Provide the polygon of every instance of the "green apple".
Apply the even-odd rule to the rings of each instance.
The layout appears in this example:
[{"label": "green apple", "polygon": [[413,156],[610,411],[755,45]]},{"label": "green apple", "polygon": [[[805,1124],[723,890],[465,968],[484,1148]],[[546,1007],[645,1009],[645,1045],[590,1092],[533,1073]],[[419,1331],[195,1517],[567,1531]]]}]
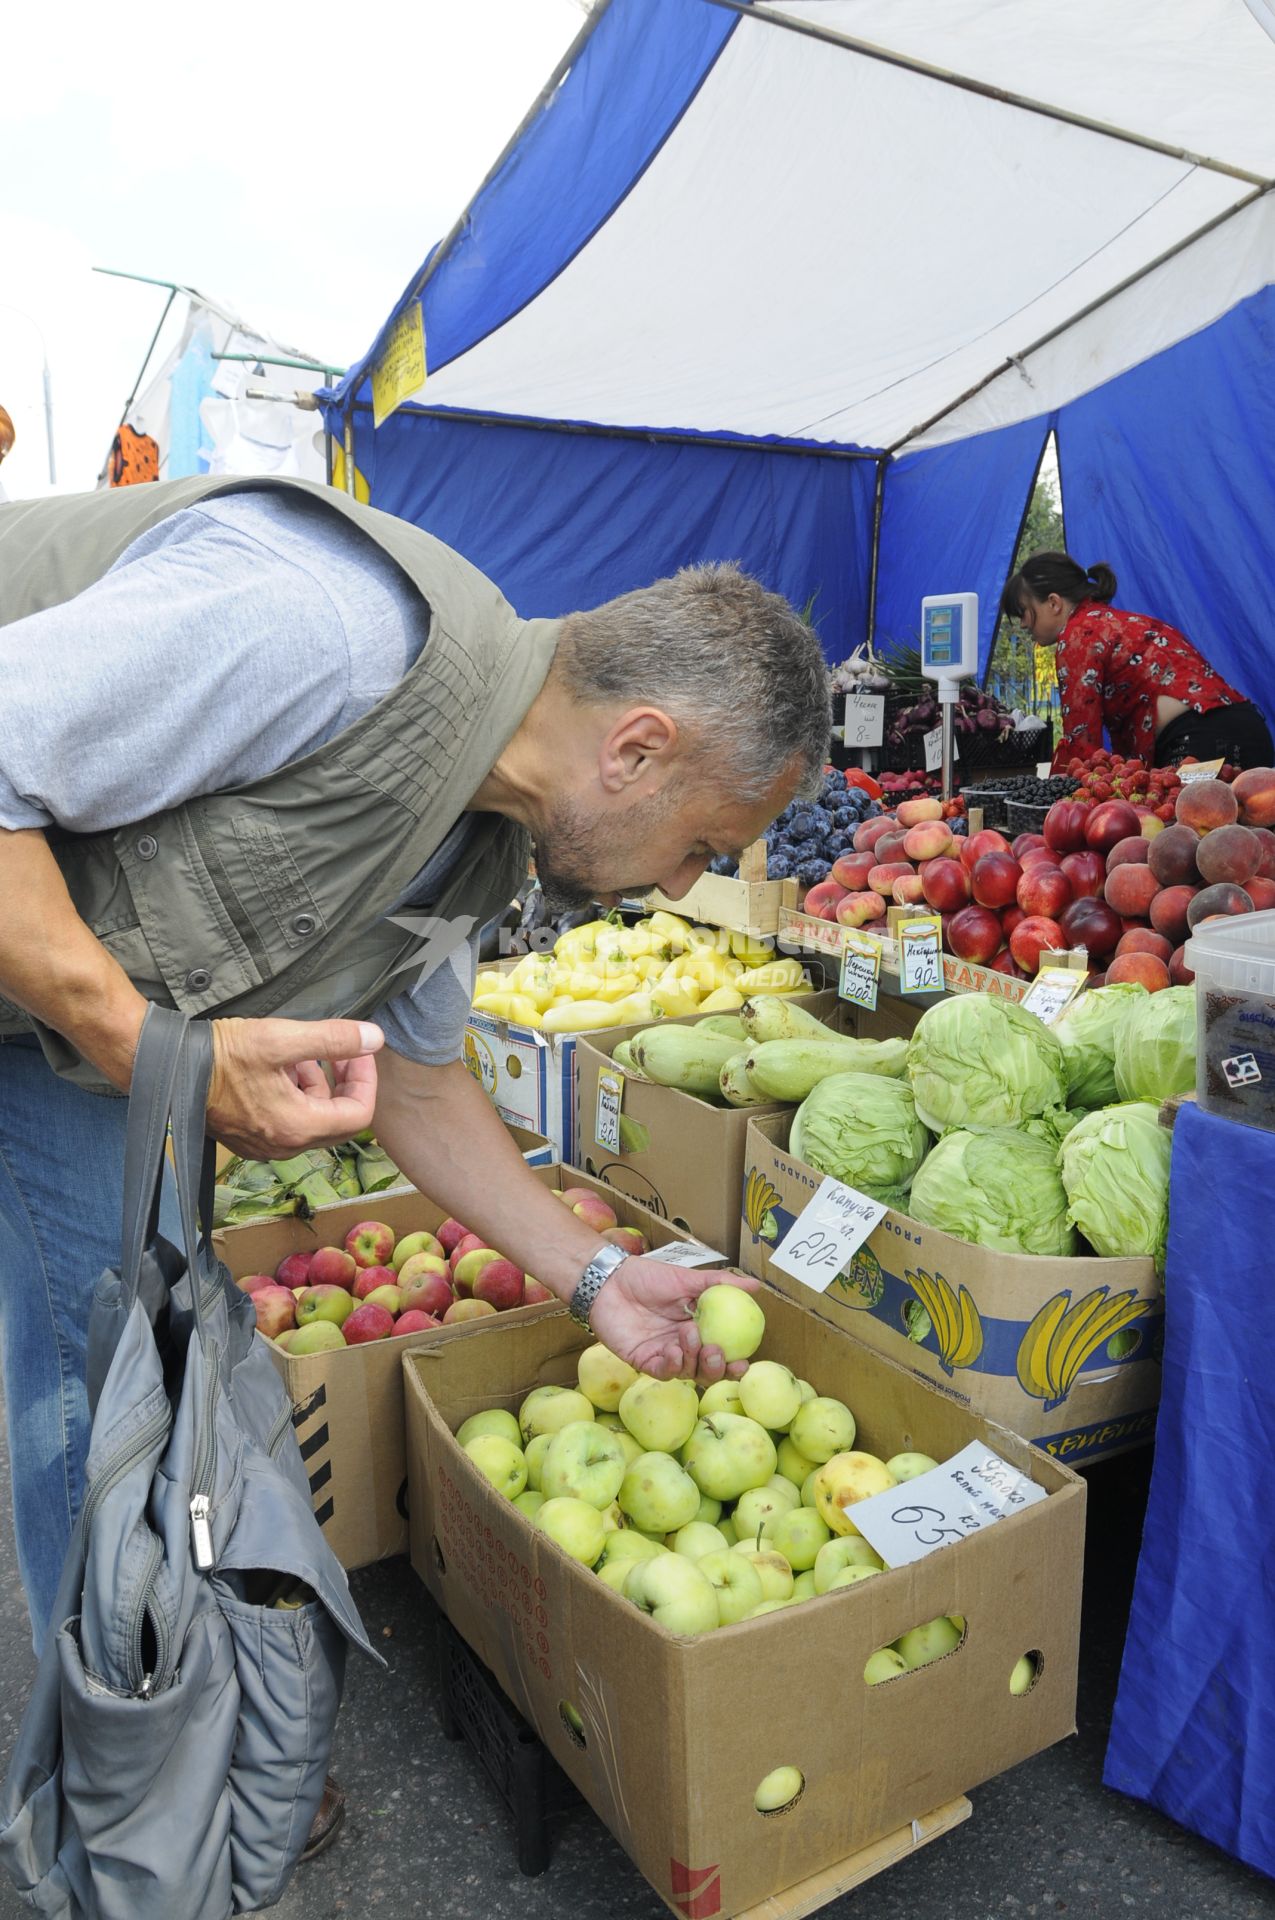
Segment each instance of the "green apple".
[{"label": "green apple", "polygon": [[519,1511],[529,1518],[533,1518],[539,1509],[544,1503],[544,1494],[538,1491],[528,1488],[515,1497],[512,1503]]},{"label": "green apple", "polygon": [[1031,1652],[1021,1656],[1015,1664],[1010,1676],[1009,1689],[1012,1695],[1020,1696],[1029,1691],[1037,1676],[1039,1663]]},{"label": "green apple", "polygon": [[719,1519],[714,1523],[729,1545],[734,1545],[739,1536],[733,1514],[723,1511]]},{"label": "green apple", "polygon": [[701,1495],[700,1506],[694,1518],[698,1521],[714,1525],[719,1523],[723,1510],[721,1502],[706,1495]]},{"label": "green apple", "polygon": [[864,1679],[869,1686],[880,1684],[908,1670],[906,1662],[891,1645],[874,1651],[865,1664]]},{"label": "green apple", "polygon": [[708,1554],[727,1551],[728,1542],[716,1525],[693,1520],[672,1534],[666,1542],[670,1549],[696,1561]]},{"label": "green apple", "polygon": [[741,1404],[745,1414],[773,1433],[786,1431],[802,1403],[796,1377],[788,1368],[775,1361],[758,1361],[750,1365],[739,1382]]},{"label": "green apple", "polygon": [[623,1593],[633,1561],[624,1559],[608,1561],[604,1559],[594,1569],[597,1576],[606,1585],[618,1593]]},{"label": "green apple", "polygon": [[684,1556],[670,1553],[653,1559],[639,1560],[632,1564],[624,1590],[628,1599],[674,1634],[690,1635],[718,1628],[717,1592],[695,1563]]},{"label": "green apple", "polygon": [[767,1543],[785,1557],[795,1573],[803,1573],[813,1569],[819,1551],[830,1539],[830,1531],[820,1515],[813,1509],[799,1507],[780,1516],[767,1531]]},{"label": "green apple", "polygon": [[760,1573],[746,1559],[728,1550],[711,1553],[697,1560],[695,1564],[716,1592],[719,1625],[732,1625],[749,1614],[764,1598]]},{"label": "green apple", "polygon": [[792,1804],[804,1789],[804,1777],[800,1770],[793,1766],[782,1766],[767,1774],[759,1784],[754,1795],[754,1805],[757,1811],[769,1814]]},{"label": "green apple", "polygon": [[618,1412],[599,1412],[595,1410],[595,1419],[596,1423],[612,1431],[627,1433],[627,1430],[619,1416]]},{"label": "green apple", "polygon": [[700,1491],[696,1484],[669,1454],[657,1451],[649,1451],[640,1455],[626,1470],[618,1495],[620,1507],[637,1527],[662,1536],[677,1530],[691,1521],[698,1510]]},{"label": "green apple", "polygon": [[799,1489],[792,1481],[777,1471],[767,1483],[767,1486],[789,1510],[793,1509],[801,1505]]},{"label": "green apple", "polygon": [[552,1434],[571,1422],[594,1419],[593,1404],[578,1390],[556,1385],[547,1385],[533,1390],[524,1400],[519,1410],[519,1425],[525,1441],[541,1434]]},{"label": "green apple", "polygon": [[617,1495],[626,1470],[625,1452],[617,1437],[590,1419],[569,1423],[553,1434],[541,1467],[540,1485],[547,1498],[567,1496],[582,1499],[600,1511],[611,1505]]},{"label": "green apple", "polygon": [[303,1327],[319,1321],[328,1321],[340,1328],[354,1309],[356,1303],[351,1293],[344,1287],[332,1284],[306,1288],[296,1296],[296,1318],[298,1326]]},{"label": "green apple", "polygon": [[798,1378],[797,1383],[801,1396],[802,1404],[816,1397],[816,1390],[809,1381]]},{"label": "green apple", "polygon": [[903,1634],[893,1645],[909,1669],[913,1670],[941,1658],[959,1646],[963,1634],[947,1616],[940,1616]]},{"label": "green apple", "polygon": [[814,1466],[802,1483],[800,1491],[801,1505],[813,1507],[816,1505],[817,1484],[819,1474],[822,1470],[820,1466]]},{"label": "green apple", "polygon": [[831,1592],[857,1585],[871,1578],[879,1577],[879,1569],[853,1565],[843,1568],[832,1577],[824,1591]]},{"label": "green apple", "polygon": [[696,1302],[695,1318],[703,1345],[721,1348],[727,1363],[749,1359],[760,1345],[765,1332],[765,1319],[761,1308],[751,1294],[740,1286],[727,1283],[715,1283],[705,1288]]},{"label": "green apple", "polygon": [[801,1487],[819,1463],[810,1459],[794,1445],[790,1433],[784,1435],[777,1447],[777,1473],[791,1483],[798,1492],[799,1500]]},{"label": "green apple", "polygon": [[739,1389],[739,1382],[734,1379],[725,1378],[707,1387],[700,1396],[700,1413],[701,1417],[717,1412],[727,1412],[738,1415],[743,1412]]},{"label": "green apple", "polygon": [[823,1464],[834,1455],[853,1448],[857,1430],[855,1418],[848,1407],[841,1401],[823,1396],[817,1396],[801,1405],[789,1429],[789,1436],[801,1453],[816,1464]]},{"label": "green apple", "polygon": [[760,1576],[765,1600],[787,1600],[793,1593],[794,1579],[792,1569],[782,1555],[769,1548],[757,1548],[752,1541],[740,1541],[730,1550],[753,1564]]},{"label": "green apple", "polygon": [[768,1483],[764,1486],[748,1489],[738,1497],[734,1511],[737,1536],[755,1539],[761,1530],[768,1538],[777,1519],[791,1510],[789,1503],[775,1493]]},{"label": "green apple", "polygon": [[836,1453],[817,1470],[814,1482],[816,1507],[834,1534],[852,1534],[858,1531],[848,1511],[861,1500],[890,1489],[895,1483],[884,1462],[876,1456],[860,1451]]},{"label": "green apple", "polygon": [[860,1535],[831,1537],[817,1555],[813,1569],[816,1591],[821,1594],[827,1589],[835,1575],[850,1566],[866,1567],[880,1572],[884,1564],[869,1543]]},{"label": "green apple", "polygon": [[786,1609],[798,1603],[793,1594],[783,1598],[765,1601],[754,1609],[746,1618],[751,1619],[782,1610]]},{"label": "green apple", "polygon": [[464,1421],[456,1434],[457,1441],[463,1447],[473,1438],[483,1433],[499,1434],[521,1450],[522,1446],[521,1431],[514,1416],[504,1409],[494,1408],[474,1414]]},{"label": "green apple", "polygon": [[802,1601],[816,1597],[813,1570],[807,1570],[795,1575],[793,1599]]},{"label": "green apple", "polygon": [[294,1331],[287,1350],[291,1356],[305,1356],[345,1348],[346,1344],[341,1328],[329,1320],[316,1320]]},{"label": "green apple", "polygon": [[939,1463],[929,1455],[918,1452],[904,1452],[896,1455],[886,1462],[887,1467],[898,1483],[903,1483],[937,1467]]},{"label": "green apple", "polygon": [[776,1453],[774,1445],[764,1428],[746,1416],[717,1413],[697,1421],[684,1454],[684,1467],[703,1495],[724,1501],[732,1500],[751,1488],[764,1486],[775,1471]]},{"label": "green apple", "polygon": [[607,1507],[601,1509],[604,1527],[608,1533],[612,1531],[623,1529],[626,1525],[626,1518],[617,1501],[612,1501]]},{"label": "green apple", "polygon": [[362,1304],[374,1303],[382,1306],[396,1317],[402,1309],[402,1298],[399,1288],[395,1285],[386,1284],[374,1289],[364,1296]]},{"label": "green apple", "polygon": [[602,1558],[604,1562],[623,1561],[655,1557],[666,1550],[662,1544],[631,1528],[608,1533],[604,1542]]},{"label": "green apple", "polygon": [[598,1411],[614,1412],[618,1409],[622,1395],[639,1377],[636,1370],[600,1342],[581,1351],[577,1368],[579,1388]]},{"label": "green apple", "polygon": [[528,1489],[542,1491],[542,1477],[544,1461],[554,1437],[553,1433],[543,1433],[537,1435],[527,1443],[524,1452],[528,1473]]},{"label": "green apple", "polygon": [[698,1395],[693,1384],[685,1379],[658,1380],[641,1374],[621,1397],[618,1410],[625,1425],[645,1450],[673,1454],[691,1435],[699,1415]]},{"label": "green apple", "polygon": [[478,1434],[466,1444],[464,1449],[477,1468],[499,1493],[511,1500],[526,1489],[527,1482],[527,1467],[522,1451],[506,1438],[494,1433]]},{"label": "green apple", "polygon": [[547,1499],[534,1516],[533,1523],[573,1558],[585,1566],[592,1567],[601,1553],[606,1535],[601,1515],[596,1508],[581,1500],[568,1496]]},{"label": "green apple", "polygon": [[[398,1274],[407,1260],[418,1253],[442,1257],[442,1245],[433,1234],[423,1230],[409,1234],[398,1240],[394,1246],[389,1265]],[[445,1259],[442,1270],[447,1271]]]}]

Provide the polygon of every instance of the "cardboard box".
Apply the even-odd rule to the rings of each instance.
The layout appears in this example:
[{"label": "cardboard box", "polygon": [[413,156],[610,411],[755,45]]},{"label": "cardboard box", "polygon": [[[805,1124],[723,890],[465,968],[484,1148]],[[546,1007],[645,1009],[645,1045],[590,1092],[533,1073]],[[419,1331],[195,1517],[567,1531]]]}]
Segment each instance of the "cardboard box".
[{"label": "cardboard box", "polygon": [[556,1159],[571,1163],[575,1152],[575,1065],[577,1036],[548,1034],[471,1010],[466,1025],[463,1056],[466,1067],[489,1095],[507,1125],[533,1132],[549,1141]]},{"label": "cardboard box", "polygon": [[[461,1330],[448,1327],[308,1356],[293,1356],[270,1344],[270,1353],[294,1405],[293,1424],[309,1476],[314,1510],[335,1553],[345,1567],[355,1568],[407,1550],[406,1473],[401,1359],[404,1350],[452,1338]],[[272,1272],[287,1253],[340,1242],[351,1226],[368,1217],[382,1220],[400,1235],[421,1229],[433,1231],[447,1215],[436,1204],[411,1188],[369,1195],[317,1210],[309,1223],[292,1216],[224,1229],[214,1237],[214,1245],[235,1279],[254,1272]],[[597,1187],[614,1207],[620,1224],[638,1227],[655,1246],[683,1236],[642,1207],[573,1170],[568,1179],[555,1163],[534,1170],[538,1181],[549,1188],[577,1184]],[[522,1308],[476,1323],[480,1331],[497,1320],[522,1323],[556,1309],[542,1305]]]},{"label": "cardboard box", "polygon": [[[968,1243],[896,1212],[889,1212],[842,1275],[822,1295],[781,1271],[768,1256],[821,1184],[822,1176],[787,1151],[791,1114],[754,1117],[748,1133],[740,1264],[882,1354],[904,1365],[974,1410],[1026,1437],[1054,1456],[1078,1465],[1144,1443],[1153,1436],[1160,1391],[1164,1309],[1160,1282],[1150,1259],[1053,1258],[1007,1254]],[[1059,1295],[1076,1304],[1099,1289],[1105,1299],[1127,1292],[1146,1305],[1111,1341],[1080,1342],[1081,1363],[1061,1399],[1053,1397],[1029,1362],[1029,1330],[1037,1314]],[[964,1290],[977,1321],[977,1349],[968,1365],[957,1364],[942,1349],[926,1297],[941,1283],[958,1304]],[[1020,1379],[1019,1366],[1035,1390],[1029,1393]]]},{"label": "cardboard box", "polygon": [[[671,1635],[558,1549],[480,1475],[452,1437],[469,1414],[498,1404],[514,1411],[534,1385],[571,1382],[586,1335],[561,1312],[478,1339],[469,1334],[405,1355],[412,1561],[436,1599],[670,1908],[706,1920],[752,1911],[780,1915],[811,1910],[781,1896],[1073,1731],[1084,1532],[1084,1485],[1065,1468],[844,1335],[815,1313],[768,1290],[765,1352],[853,1407],[865,1447],[885,1456],[912,1446],[946,1459],[978,1439],[1048,1490],[1045,1500],[971,1538],[844,1592],[695,1638]],[[870,1689],[861,1677],[869,1655],[913,1626],[950,1612],[966,1616],[964,1642],[943,1660]],[[761,1777],[780,1764],[801,1768],[805,1792],[780,1815],[758,1815],[752,1799]],[[1017,1698],[1007,1685],[1014,1661],[1029,1649],[1041,1655],[1038,1681]],[[584,1737],[572,1733],[563,1704],[581,1716]]]},{"label": "cardboard box", "polygon": [[[720,1109],[679,1091],[631,1079],[625,1081],[621,1112],[621,1151],[615,1155],[597,1144],[598,1077],[609,1065],[615,1046],[643,1029],[635,1026],[608,1030],[583,1037],[578,1052],[577,1164],[615,1190],[630,1194],[659,1215],[735,1260],[740,1246],[739,1203],[749,1117],[786,1108]],[[839,1032],[873,1038],[910,1033],[921,1010],[907,1002],[882,998],[874,1014],[858,1014],[831,990],[799,997],[797,1004]]]}]

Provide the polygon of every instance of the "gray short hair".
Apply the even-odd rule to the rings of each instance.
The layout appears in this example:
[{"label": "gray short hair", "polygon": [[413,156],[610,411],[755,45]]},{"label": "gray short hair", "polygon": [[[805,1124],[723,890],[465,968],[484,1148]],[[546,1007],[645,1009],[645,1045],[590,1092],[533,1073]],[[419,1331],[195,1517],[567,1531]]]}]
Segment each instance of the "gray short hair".
[{"label": "gray short hair", "polygon": [[629,699],[652,702],[703,739],[710,758],[728,767],[731,787],[743,797],[761,798],[793,761],[798,761],[803,788],[816,780],[830,753],[831,711],[829,676],[817,636],[783,597],[767,590],[733,563],[708,563],[681,569],[677,574],[565,619],[555,666],[570,694],[583,702]]}]

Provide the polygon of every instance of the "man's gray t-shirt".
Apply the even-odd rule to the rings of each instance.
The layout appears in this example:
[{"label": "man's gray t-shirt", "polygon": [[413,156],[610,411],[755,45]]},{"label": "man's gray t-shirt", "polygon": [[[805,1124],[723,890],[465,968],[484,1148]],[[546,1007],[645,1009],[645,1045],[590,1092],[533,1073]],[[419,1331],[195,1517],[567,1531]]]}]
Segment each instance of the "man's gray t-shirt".
[{"label": "man's gray t-shirt", "polygon": [[[108,832],[200,796],[251,782],[322,746],[385,697],[419,656],[427,639],[428,609],[408,580],[374,542],[315,500],[263,491],[216,497],[172,515],[134,542],[100,581],[73,600],[0,629],[0,828]],[[428,1065],[459,1059],[477,959],[477,933],[437,970],[389,1000],[374,1016],[397,1053]],[[464,815],[397,905],[404,911],[428,909],[470,830]]]}]

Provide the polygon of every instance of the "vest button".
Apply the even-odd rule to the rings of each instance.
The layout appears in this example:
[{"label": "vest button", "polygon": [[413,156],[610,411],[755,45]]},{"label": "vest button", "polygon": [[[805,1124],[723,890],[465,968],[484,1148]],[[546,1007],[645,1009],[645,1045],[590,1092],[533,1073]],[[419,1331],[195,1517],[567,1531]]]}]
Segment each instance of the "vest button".
[{"label": "vest button", "polygon": [[294,933],[302,937],[307,937],[316,931],[317,921],[314,915],[303,913],[296,916],[291,923]]},{"label": "vest button", "polygon": [[158,842],[156,838],[148,834],[140,837],[136,844],[136,852],[142,860],[149,860],[154,858],[158,852]]},{"label": "vest button", "polygon": [[191,970],[187,975],[184,983],[187,990],[193,993],[200,993],[204,991],[211,985],[212,977],[211,972],[205,968],[200,967]]}]

